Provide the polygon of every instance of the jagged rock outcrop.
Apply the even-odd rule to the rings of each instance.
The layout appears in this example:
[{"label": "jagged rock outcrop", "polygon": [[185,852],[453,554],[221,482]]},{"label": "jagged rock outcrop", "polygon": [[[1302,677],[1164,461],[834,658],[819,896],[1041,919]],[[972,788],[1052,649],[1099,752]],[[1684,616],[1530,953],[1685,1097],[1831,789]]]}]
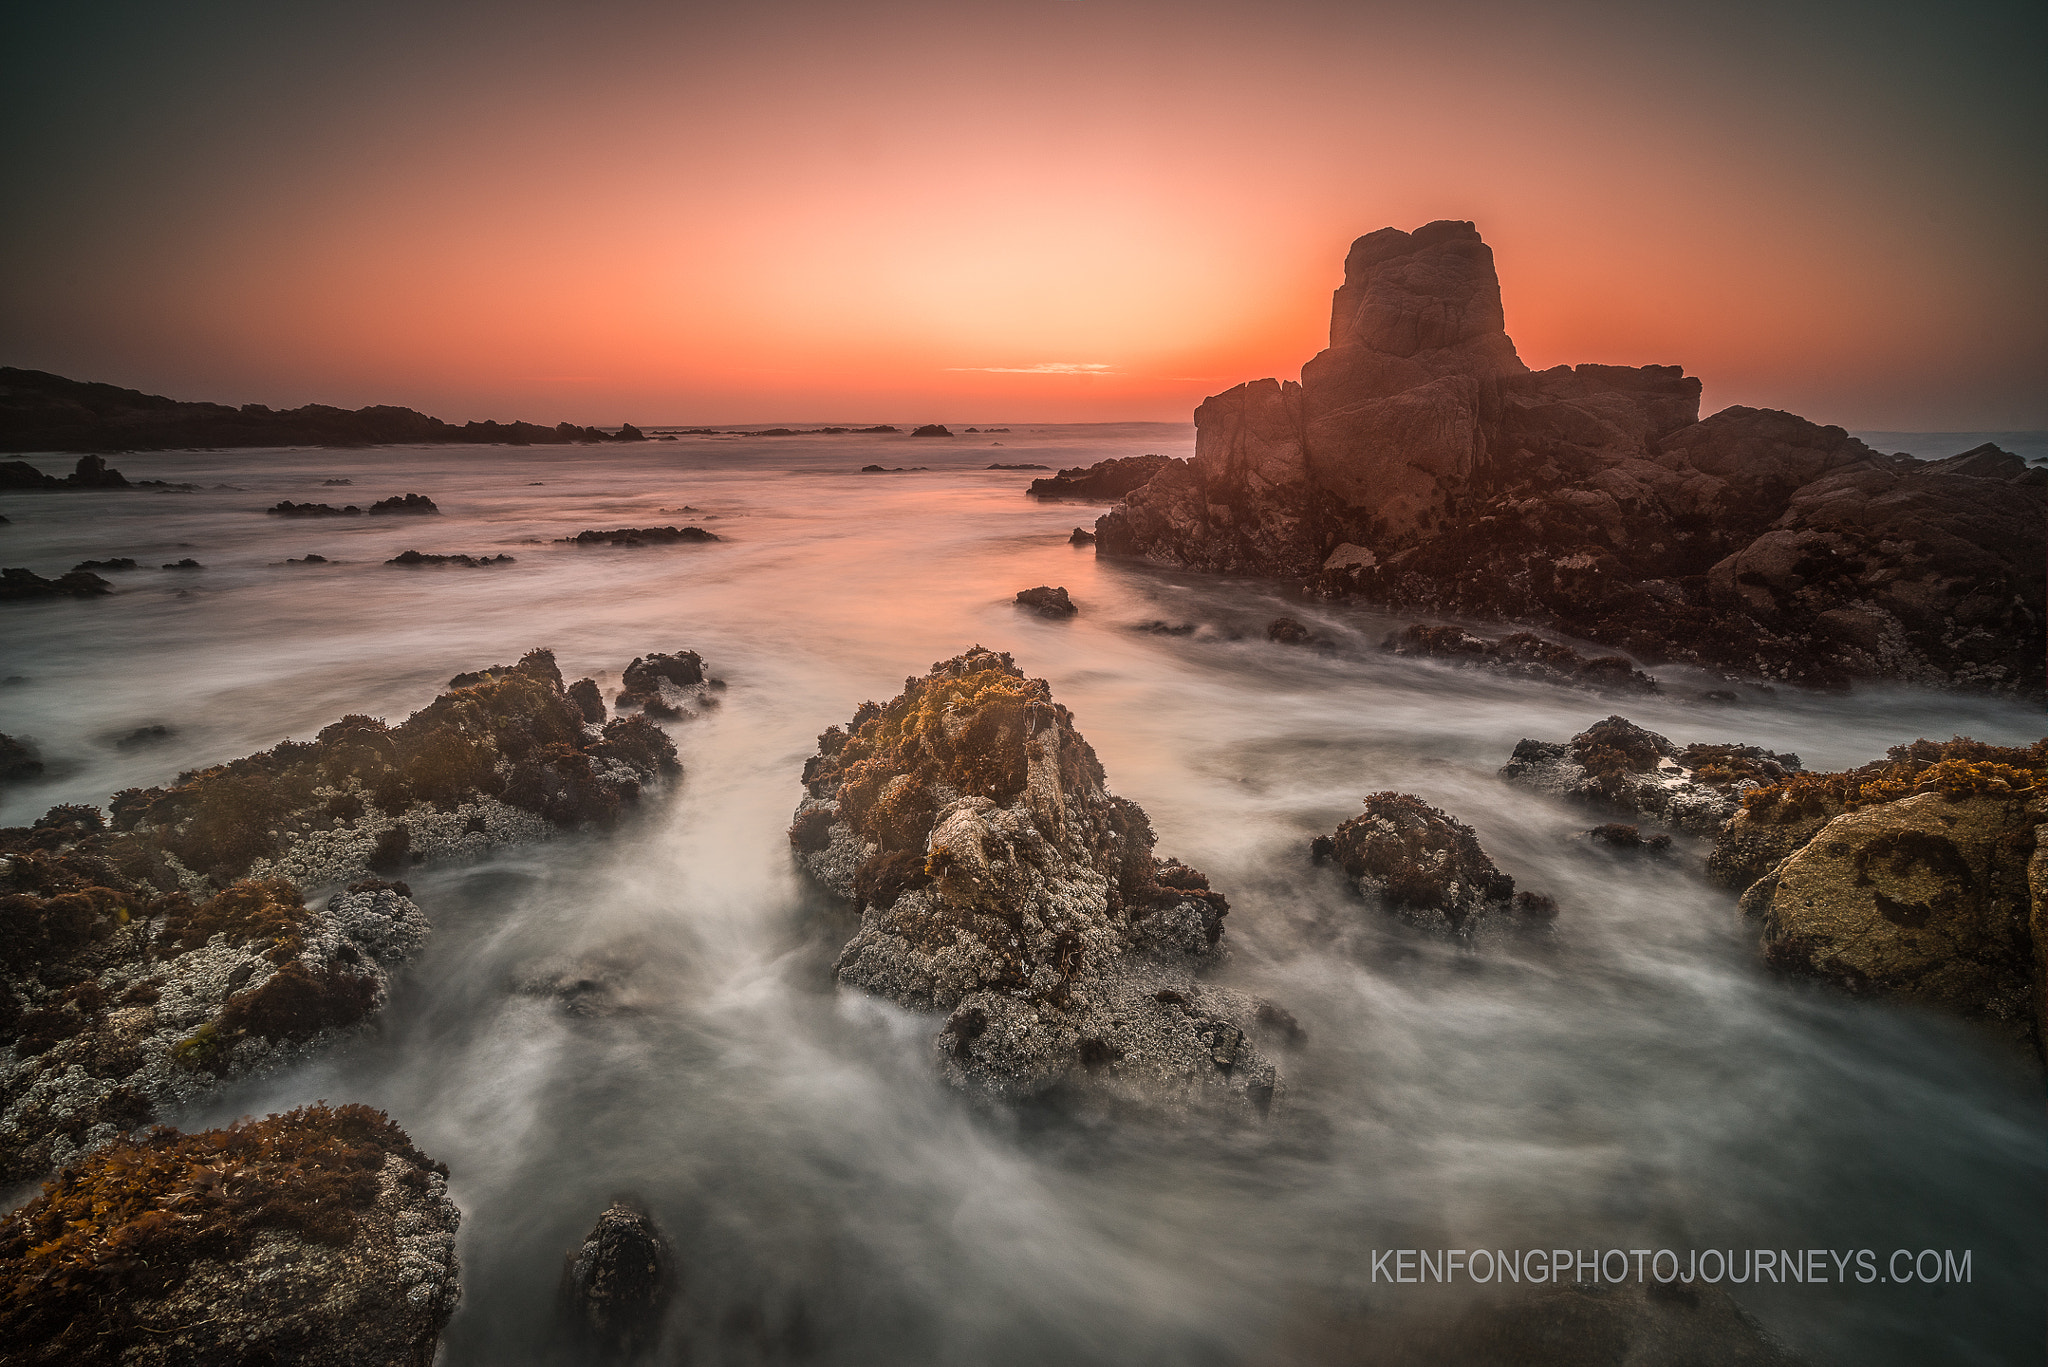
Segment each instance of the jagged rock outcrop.
[{"label": "jagged rock outcrop", "polygon": [[[112,468],[98,455],[81,456],[70,475],[62,478],[47,475],[26,462],[14,461],[0,463],[0,490],[12,491],[33,490],[118,489],[135,487],[118,471]],[[0,449],[34,450],[42,447],[0,446]],[[5,378],[0,378],[0,394],[4,394]],[[157,481],[145,482],[153,487],[162,487]],[[0,367],[0,377],[7,373]]]},{"label": "jagged rock outcrop", "polygon": [[1334,861],[1361,895],[1410,922],[1470,940],[1492,919],[1518,910],[1536,922],[1547,922],[1555,912],[1549,899],[1525,893],[1517,900],[1514,879],[1494,866],[1470,827],[1408,793],[1382,792],[1364,798],[1365,811],[1338,826],[1333,837],[1318,837],[1310,846],[1315,862]]},{"label": "jagged rock outcrop", "polygon": [[1782,780],[1799,768],[1799,758],[1743,744],[1697,743],[1681,747],[1618,716],[1610,716],[1563,744],[1523,738],[1500,773],[1501,778],[1597,809],[1631,814],[1695,834],[1712,835],[1738,810],[1745,793]]},{"label": "jagged rock outcrop", "polygon": [[717,542],[721,537],[695,526],[676,527],[671,525],[645,528],[621,528],[609,530],[586,530],[570,538],[559,538],[562,542],[581,545],[604,544],[625,547],[666,544]]},{"label": "jagged rock outcrop", "polygon": [[[109,451],[294,445],[347,446],[374,443],[505,443],[518,445],[613,441],[623,439],[601,429],[562,423],[550,428],[524,422],[473,421],[458,427],[399,406],[373,406],[350,411],[316,403],[280,412],[255,403],[235,407],[211,403],[178,401],[102,383],[76,381],[45,372],[0,366],[0,451]],[[43,477],[19,461],[0,466],[0,487],[48,487],[7,482],[18,469]]]},{"label": "jagged rock outcrop", "polygon": [[789,834],[800,865],[831,892],[860,908],[860,927],[837,961],[840,980],[917,1010],[950,1012],[933,1046],[949,1078],[1013,1098],[1067,1089],[1168,1111],[1196,1105],[1261,1115],[1271,1106],[1280,1078],[1253,1038],[1260,1025],[1258,1002],[1194,977],[1217,954],[1227,903],[1196,869],[1152,855],[1153,833],[1141,808],[1106,791],[1103,769],[1043,680],[1027,679],[1008,656],[977,647],[912,679],[888,705],[862,704],[847,729],[829,728],[805,771],[806,794]]},{"label": "jagged rock outcrop", "polygon": [[361,1106],[316,1106],[189,1135],[162,1128],[98,1151],[61,1172],[38,1198],[0,1224],[0,1335],[10,1362],[29,1364],[141,1364],[157,1367],[202,1363],[241,1367],[287,1362],[312,1367],[417,1367],[428,1362],[460,1296],[455,1237],[460,1214],[446,1193],[447,1168],[421,1154],[384,1114]]},{"label": "jagged rock outcrop", "polygon": [[1043,498],[1065,498],[1106,501],[1119,499],[1147,483],[1168,467],[1185,464],[1179,460],[1155,454],[1107,459],[1090,466],[1061,469],[1054,476],[1033,480],[1026,490],[1027,494]]},{"label": "jagged rock outcrop", "polygon": [[1746,796],[1742,810],[1722,831],[1708,869],[1724,881],[1746,886],[1740,906],[1758,921],[1762,950],[1773,965],[1835,982],[1849,990],[1907,997],[2000,1023],[2039,1046],[2048,1038],[2048,981],[2043,972],[2043,940],[2048,918],[2042,851],[2048,833],[2048,739],[2027,748],[1995,747],[1960,738],[1944,743],[1923,740],[1892,749],[1886,759],[1842,774],[1795,774]]},{"label": "jagged rock outcrop", "polygon": [[560,1295],[581,1334],[607,1357],[637,1358],[651,1351],[660,1339],[665,1311],[674,1294],[677,1279],[674,1248],[646,1210],[626,1200],[615,1200],[602,1214],[582,1244],[566,1256]]},{"label": "jagged rock outcrop", "polygon": [[0,601],[17,601],[66,596],[82,598],[102,595],[112,592],[113,585],[94,572],[75,570],[51,579],[40,576],[25,568],[7,568],[0,571]]},{"label": "jagged rock outcrop", "polygon": [[1098,551],[1200,569],[1292,578],[1412,611],[1531,621],[1658,660],[1675,659],[1817,686],[1881,677],[2039,695],[2048,676],[2048,591],[2040,568],[2048,554],[2048,473],[1990,446],[1932,463],[1877,453],[1844,433],[1779,411],[1735,407],[1699,420],[1700,383],[1674,366],[1575,366],[1530,373],[1507,338],[1491,253],[1469,222],[1434,222],[1411,234],[1385,228],[1354,243],[1333,309],[1330,347],[1305,364],[1300,383],[1257,380],[1206,400],[1197,411],[1196,458],[1164,468],[1097,523]]},{"label": "jagged rock outcrop", "polygon": [[408,493],[403,495],[390,497],[374,502],[367,511],[372,515],[438,515],[440,511],[432,499],[418,493]]},{"label": "jagged rock outcrop", "polygon": [[1612,692],[1653,693],[1661,691],[1660,685],[1621,656],[1589,657],[1572,648],[1545,640],[1529,632],[1517,632],[1492,641],[1458,627],[1413,624],[1383,639],[1381,649],[1398,656],[1434,659],[1552,683]]},{"label": "jagged rock outcrop", "polygon": [[451,565],[466,568],[489,567],[515,563],[515,558],[509,554],[475,556],[465,553],[423,553],[412,548],[384,562],[388,565],[411,568],[417,567]]},{"label": "jagged rock outcrop", "polygon": [[673,719],[691,715],[690,708],[702,709],[718,705],[714,692],[724,686],[721,681],[706,677],[700,657],[693,650],[635,658],[622,672],[622,688],[613,703],[621,711],[638,708],[648,715]]}]

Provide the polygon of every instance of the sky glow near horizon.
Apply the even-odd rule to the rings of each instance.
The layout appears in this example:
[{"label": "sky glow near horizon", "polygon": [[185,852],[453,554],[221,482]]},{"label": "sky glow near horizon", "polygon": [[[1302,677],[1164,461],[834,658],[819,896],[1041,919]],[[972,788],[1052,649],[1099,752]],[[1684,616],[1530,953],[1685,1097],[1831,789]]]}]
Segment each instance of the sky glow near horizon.
[{"label": "sky glow near horizon", "polygon": [[1185,420],[1203,396],[1263,375],[1291,378],[1323,342],[1349,241],[1380,226],[1472,218],[1497,253],[1511,333],[1525,362],[1679,363],[1706,382],[1706,406],[1776,406],[1853,428],[2048,428],[2048,96],[2038,78],[2048,21],[2039,5],[1680,5],[1451,3],[1429,9],[1286,0],[1266,6],[1137,0],[758,4],[348,4],[81,4],[7,18],[8,204],[0,266],[0,362],[221,403],[403,403],[443,417],[608,422]]}]

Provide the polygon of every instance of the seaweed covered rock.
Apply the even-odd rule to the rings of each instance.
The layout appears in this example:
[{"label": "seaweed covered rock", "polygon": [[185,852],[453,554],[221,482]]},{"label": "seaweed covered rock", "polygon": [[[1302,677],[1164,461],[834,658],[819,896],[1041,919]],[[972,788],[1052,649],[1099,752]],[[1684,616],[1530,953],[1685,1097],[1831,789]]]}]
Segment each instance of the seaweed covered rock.
[{"label": "seaweed covered rock", "polygon": [[1435,659],[1545,682],[1617,692],[1654,693],[1661,691],[1659,684],[1620,655],[1589,657],[1570,647],[1545,640],[1531,632],[1517,632],[1493,641],[1454,626],[1434,626],[1417,623],[1386,637],[1380,648],[1398,656]]},{"label": "seaweed covered rock", "polygon": [[1680,748],[1663,736],[1634,725],[1620,716],[1610,716],[1563,744],[1523,738],[1499,776],[1549,794],[1597,808],[1631,814],[1696,834],[1712,834],[1738,810],[1744,793],[1775,783],[1800,769],[1797,756],[1772,752],[1750,745],[1696,743]]},{"label": "seaweed covered rock", "polygon": [[705,675],[700,657],[692,651],[637,657],[622,670],[622,689],[613,702],[619,710],[638,708],[652,716],[675,718],[686,715],[685,708],[693,704],[700,706],[715,705],[709,695],[712,685]]},{"label": "seaweed covered rock", "polygon": [[665,1311],[675,1292],[676,1272],[674,1248],[644,1208],[625,1200],[616,1200],[605,1210],[579,1248],[566,1256],[561,1296],[581,1335],[608,1356],[635,1358],[650,1352],[659,1343]]},{"label": "seaweed covered rock", "polygon": [[0,1224],[0,1335],[11,1363],[265,1366],[286,1361],[308,1367],[413,1367],[432,1362],[439,1334],[460,1298],[455,1234],[460,1215],[446,1192],[446,1167],[424,1156],[384,1114],[361,1106],[318,1106],[188,1135],[161,1126],[142,1137],[118,1141],[63,1170],[31,1203]]},{"label": "seaweed covered rock", "polygon": [[1487,856],[1470,827],[1408,793],[1384,792],[1364,798],[1365,811],[1341,824],[1333,835],[1312,841],[1311,854],[1319,861],[1333,859],[1360,894],[1411,922],[1470,939],[1492,913],[1508,912],[1516,892],[1513,878],[1499,870]]},{"label": "seaweed covered rock", "polygon": [[551,828],[609,824],[639,799],[643,786],[679,772],[672,743],[644,718],[619,718],[592,732],[564,689],[551,652],[534,650],[516,664],[456,677],[461,683],[395,727],[363,715],[343,717],[306,742],[286,741],[268,751],[183,775],[171,787],[124,791],[109,804],[119,858],[174,861],[166,891],[193,873],[219,886],[243,876],[283,875],[304,886],[341,881],[368,873],[379,841],[401,826],[411,855],[467,854],[544,835]]},{"label": "seaweed covered rock", "polygon": [[1195,868],[1154,857],[1151,827],[1140,807],[1107,791],[1102,767],[1044,681],[1026,678],[1008,656],[977,647],[912,679],[888,705],[863,704],[846,730],[827,729],[805,771],[806,794],[789,834],[800,864],[827,889],[859,908],[861,926],[837,959],[840,980],[915,1009],[951,1013],[934,1044],[948,1077],[1013,1098],[1068,1088],[1169,1110],[1198,1103],[1262,1114],[1272,1102],[1279,1075],[1251,1037],[1259,1025],[1257,1002],[1192,976],[1216,954],[1228,903]]},{"label": "seaweed covered rock", "polygon": [[0,1133],[0,1183],[32,1177],[234,1077],[292,1058],[368,1018],[388,996],[388,970],[419,950],[429,925],[402,883],[358,882],[317,906],[307,906],[296,887],[281,879],[239,881],[209,899],[155,891],[105,858],[103,837],[58,853],[15,849],[0,867]]},{"label": "seaweed covered rock", "polygon": [[1801,774],[1748,795],[1742,812],[1726,826],[1709,867],[1727,882],[1749,882],[1740,905],[1760,923],[1761,948],[1772,964],[1864,992],[1904,997],[2002,1023],[2015,1034],[2048,1041],[2042,953],[2048,914],[2040,852],[2048,827],[2048,739],[2026,748],[1991,746],[1961,738],[1944,743],[1923,740],[1891,750],[1886,760],[1839,774]]}]

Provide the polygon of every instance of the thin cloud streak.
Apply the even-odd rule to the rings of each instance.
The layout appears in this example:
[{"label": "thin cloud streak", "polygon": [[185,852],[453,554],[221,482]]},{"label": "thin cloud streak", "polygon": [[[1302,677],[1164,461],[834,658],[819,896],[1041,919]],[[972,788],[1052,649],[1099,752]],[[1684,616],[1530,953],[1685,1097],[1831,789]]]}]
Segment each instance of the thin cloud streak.
[{"label": "thin cloud streak", "polygon": [[1105,363],[1046,362],[1026,367],[947,367],[948,372],[963,372],[1056,375],[1110,375],[1121,374]]}]

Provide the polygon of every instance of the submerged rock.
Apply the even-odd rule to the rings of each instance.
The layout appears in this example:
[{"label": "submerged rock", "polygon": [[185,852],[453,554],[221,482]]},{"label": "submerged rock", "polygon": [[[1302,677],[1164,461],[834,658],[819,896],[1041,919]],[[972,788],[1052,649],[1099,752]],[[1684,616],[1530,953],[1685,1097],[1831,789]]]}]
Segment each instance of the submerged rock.
[{"label": "submerged rock", "polygon": [[339,508],[323,503],[294,503],[285,499],[265,510],[268,514],[296,518],[354,516],[361,515],[362,510],[354,504]]},{"label": "submerged rock", "polygon": [[450,554],[424,553],[409,549],[384,563],[388,565],[408,567],[451,565],[467,568],[487,567],[515,563],[515,558],[509,554],[475,557],[465,553]]},{"label": "submerged rock", "polygon": [[1263,1115],[1280,1080],[1254,1040],[1259,1004],[1242,994],[1196,981],[1193,974],[1217,954],[1228,904],[1196,869],[1152,856],[1153,834],[1141,808],[1107,792],[1102,767],[1044,681],[1025,678],[1008,656],[978,647],[906,682],[904,692],[886,705],[862,704],[847,730],[827,729],[804,774],[807,793],[789,833],[799,864],[830,891],[859,908],[862,924],[837,961],[839,979],[917,1010],[950,1012],[933,1046],[949,1078],[1015,1098],[1066,1088],[1170,1110],[1198,1104]]},{"label": "submerged rock", "polygon": [[1306,646],[1321,650],[1335,648],[1335,641],[1327,635],[1316,632],[1295,618],[1284,616],[1275,619],[1268,624],[1265,634],[1268,640],[1279,644]]},{"label": "submerged rock", "polygon": [[1041,616],[1052,618],[1072,617],[1079,612],[1064,587],[1040,586],[1018,592],[1014,600],[1017,606],[1029,608]]},{"label": "submerged rock", "polygon": [[662,526],[643,528],[621,528],[610,530],[586,530],[573,537],[559,539],[564,542],[582,545],[605,544],[624,547],[666,544],[718,542],[721,538],[697,526]]},{"label": "submerged rock", "polygon": [[1759,922],[1761,948],[1770,963],[1856,991],[1904,997],[1995,1021],[2040,1047],[2048,1038],[2048,1001],[2042,968],[2048,926],[2048,739],[2027,748],[1994,747],[1961,738],[1943,744],[1925,740],[1894,748],[1886,760],[1840,774],[1800,774],[1752,793],[1722,832],[1709,868],[1725,882],[1748,883],[1741,908]]},{"label": "submerged rock", "polygon": [[160,1127],[142,1138],[122,1140],[68,1167],[0,1228],[0,1332],[11,1362],[30,1364],[115,1363],[148,1365],[293,1363],[313,1367],[412,1367],[429,1362],[460,1294],[455,1239],[460,1214],[446,1193],[447,1168],[421,1154],[384,1114],[361,1106],[316,1106],[189,1135]]},{"label": "submerged rock", "polygon": [[1385,638],[1380,649],[1399,656],[1438,659],[1546,682],[1621,692],[1657,693],[1661,686],[1620,655],[1587,657],[1575,649],[1545,640],[1531,632],[1518,632],[1496,640],[1488,640],[1456,626],[1433,626],[1417,623]]},{"label": "submerged rock", "polygon": [[0,733],[0,782],[21,782],[41,777],[46,769],[35,746],[27,740]]},{"label": "submerged rock", "polygon": [[561,1289],[562,1298],[581,1331],[606,1355],[628,1358],[642,1356],[655,1348],[663,1330],[663,1317],[675,1291],[677,1277],[673,1247],[645,1209],[625,1200],[616,1200],[602,1214],[580,1247],[566,1256]]},{"label": "submerged rock", "polygon": [[1713,834],[1739,808],[1744,793],[1778,781],[1799,769],[1799,757],[1741,744],[1691,744],[1683,748],[1618,716],[1610,716],[1564,744],[1525,739],[1519,742],[1499,776],[1557,797],[1599,808],[1633,814],[1694,834]]},{"label": "submerged rock", "polygon": [[1527,908],[1541,921],[1554,914],[1554,904],[1542,915],[1547,900],[1525,896],[1521,909],[1514,906],[1515,880],[1492,864],[1470,827],[1408,793],[1384,792],[1364,798],[1365,811],[1340,825],[1332,837],[1318,837],[1310,848],[1316,861],[1334,860],[1360,894],[1415,924],[1470,939],[1492,914]]}]

